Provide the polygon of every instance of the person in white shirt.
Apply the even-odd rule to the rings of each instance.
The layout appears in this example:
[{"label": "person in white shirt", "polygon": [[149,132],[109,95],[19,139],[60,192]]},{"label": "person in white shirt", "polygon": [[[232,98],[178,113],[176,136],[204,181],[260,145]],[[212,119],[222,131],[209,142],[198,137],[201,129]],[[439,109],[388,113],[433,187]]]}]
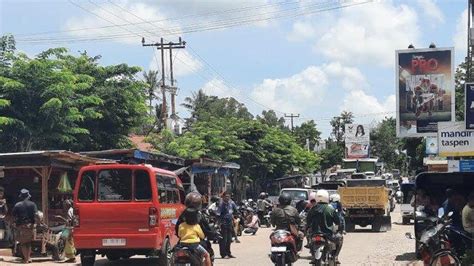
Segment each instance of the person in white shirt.
[{"label": "person in white shirt", "polygon": [[468,201],[466,205],[464,207],[462,211],[462,222],[464,230],[469,233],[474,234],[474,192],[471,192],[468,197]]},{"label": "person in white shirt", "polygon": [[246,225],[245,223],[246,228],[243,233],[255,235],[258,230],[260,223],[260,221],[258,217],[255,213],[255,212],[252,208],[248,208],[248,215],[246,219]]}]

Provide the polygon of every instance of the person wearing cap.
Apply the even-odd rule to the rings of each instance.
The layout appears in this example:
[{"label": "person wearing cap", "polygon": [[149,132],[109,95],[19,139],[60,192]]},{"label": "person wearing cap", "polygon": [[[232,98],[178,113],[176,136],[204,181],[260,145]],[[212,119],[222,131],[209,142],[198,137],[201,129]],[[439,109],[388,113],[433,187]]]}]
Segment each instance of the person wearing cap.
[{"label": "person wearing cap", "polygon": [[17,233],[16,240],[19,242],[24,264],[25,263],[31,263],[31,245],[33,240],[35,236],[35,217],[38,210],[36,204],[30,200],[31,196],[27,189],[22,189],[20,192],[20,196],[21,201],[16,204],[13,209],[12,213],[17,231],[15,232]]}]

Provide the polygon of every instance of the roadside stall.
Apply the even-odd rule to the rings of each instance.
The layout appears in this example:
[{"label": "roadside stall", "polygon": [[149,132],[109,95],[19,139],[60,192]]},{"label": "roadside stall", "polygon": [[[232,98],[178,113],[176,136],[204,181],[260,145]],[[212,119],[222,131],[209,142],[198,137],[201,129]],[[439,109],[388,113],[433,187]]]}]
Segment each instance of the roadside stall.
[{"label": "roadside stall", "polygon": [[[187,168],[183,170],[188,174],[189,180],[187,178],[183,179],[183,183],[187,189],[187,191],[197,191],[205,196],[206,201],[208,201],[210,197],[219,195],[225,191],[230,191],[232,188],[232,184],[231,180],[233,174],[232,170],[236,170],[240,169],[240,165],[234,163],[215,160],[204,158],[199,158],[201,159],[190,160],[186,162]],[[235,196],[240,197],[240,194]]]},{"label": "roadside stall", "polygon": [[71,152],[62,150],[53,150],[49,151],[39,151],[12,153],[4,153],[0,154],[0,186],[4,187],[9,209],[12,210],[15,203],[19,201],[18,195],[22,188],[27,188],[32,196],[31,200],[36,203],[38,207],[44,214],[45,223],[54,225],[55,221],[52,217],[62,214],[63,210],[62,202],[67,199],[72,199],[72,192],[79,168],[86,165],[102,163],[111,163],[112,161],[97,159]]}]

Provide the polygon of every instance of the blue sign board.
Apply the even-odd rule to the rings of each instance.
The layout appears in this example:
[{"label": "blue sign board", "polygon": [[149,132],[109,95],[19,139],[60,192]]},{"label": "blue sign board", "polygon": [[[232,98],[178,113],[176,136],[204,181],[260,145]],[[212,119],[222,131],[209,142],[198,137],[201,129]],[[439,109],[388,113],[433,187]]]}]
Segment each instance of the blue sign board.
[{"label": "blue sign board", "polygon": [[474,172],[474,160],[460,160],[459,167],[459,171],[462,172]]},{"label": "blue sign board", "polygon": [[470,130],[474,128],[474,83],[466,83],[465,86],[465,117],[466,129]]}]

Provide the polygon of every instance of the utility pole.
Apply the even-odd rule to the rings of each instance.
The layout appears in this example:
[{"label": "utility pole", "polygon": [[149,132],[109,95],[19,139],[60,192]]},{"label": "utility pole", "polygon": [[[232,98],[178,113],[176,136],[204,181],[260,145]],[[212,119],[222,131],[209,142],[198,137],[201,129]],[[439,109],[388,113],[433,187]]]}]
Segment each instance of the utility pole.
[{"label": "utility pole", "polygon": [[[160,39],[160,43],[153,43],[145,44],[145,38],[142,38],[142,46],[152,46],[157,47],[157,49],[161,51],[161,61],[162,79],[160,85],[161,90],[162,94],[162,115],[161,113],[162,124],[165,129],[168,116],[167,111],[166,91],[171,91],[171,118],[176,119],[176,115],[175,98],[177,89],[174,85],[173,69],[172,54],[172,49],[184,49],[186,42],[179,37],[179,42],[175,43],[175,42],[164,43],[164,39],[162,38]],[[170,78],[171,86],[167,86],[165,81],[165,77],[164,56],[165,56],[164,51],[169,49],[170,61]]]},{"label": "utility pole", "polygon": [[288,115],[285,112],[284,117],[286,118],[290,118],[291,124],[291,131],[293,131],[294,127],[294,118],[297,118],[301,115],[299,114],[294,114],[292,113]]}]

